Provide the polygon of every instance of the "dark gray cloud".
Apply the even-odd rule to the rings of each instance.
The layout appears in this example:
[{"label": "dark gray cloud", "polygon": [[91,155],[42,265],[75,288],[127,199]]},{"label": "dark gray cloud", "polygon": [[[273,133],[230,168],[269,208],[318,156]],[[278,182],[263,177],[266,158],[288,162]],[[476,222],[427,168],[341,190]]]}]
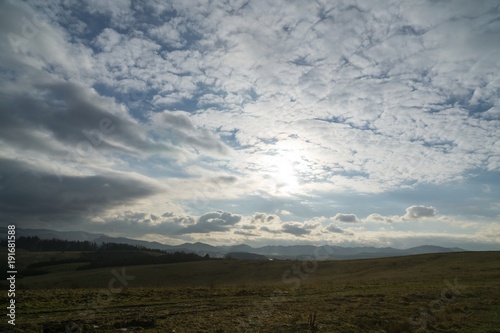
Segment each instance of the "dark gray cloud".
[{"label": "dark gray cloud", "polygon": [[223,186],[224,185],[229,185],[233,184],[237,182],[238,178],[234,176],[219,176],[211,179],[211,180],[214,184]]},{"label": "dark gray cloud", "polygon": [[269,214],[263,213],[257,212],[259,213],[256,213],[252,216],[250,221],[251,223],[260,224],[270,223],[274,221],[275,222],[280,220],[279,216],[273,214]]},{"label": "dark gray cloud", "polygon": [[263,226],[258,229],[260,230],[268,233],[275,234],[279,234],[283,231],[280,230],[277,230],[271,229],[265,226]]},{"label": "dark gray cloud", "polygon": [[240,235],[248,237],[256,237],[260,235],[257,234],[241,230],[235,230],[233,233],[236,235]]},{"label": "dark gray cloud", "polygon": [[197,129],[185,112],[176,112],[164,111],[157,114],[153,114],[151,117],[155,124],[160,127],[156,132],[157,135],[170,140],[179,145],[195,146],[196,148],[221,154],[229,154],[230,150],[215,134],[205,129]]},{"label": "dark gray cloud", "polygon": [[342,229],[334,224],[330,224],[326,229],[328,231],[333,233],[337,233],[341,234],[345,233],[345,230]]},{"label": "dark gray cloud", "polygon": [[335,221],[349,223],[356,223],[361,222],[355,214],[349,214],[337,213],[332,219]]},{"label": "dark gray cloud", "polygon": [[241,225],[241,228],[247,230],[254,230],[258,228],[254,225]]},{"label": "dark gray cloud", "polygon": [[[138,123],[109,99],[103,98],[81,85],[63,81],[39,83],[28,88],[30,93],[5,96],[0,103],[0,139],[19,149],[43,151],[61,159],[69,153],[82,164],[85,159],[98,154],[125,154],[140,156],[146,154],[167,154],[173,157],[182,154],[181,146],[195,146],[202,150],[209,149],[224,151],[223,147],[215,136],[191,127],[188,133],[175,129],[175,126],[165,128],[161,140],[154,140],[151,135],[151,125]],[[43,139],[36,133],[42,133],[46,136]]]},{"label": "dark gray cloud", "polygon": [[0,158],[0,215],[3,220],[20,221],[52,220],[58,223],[85,219],[102,213],[118,206],[125,206],[137,200],[159,193],[159,189],[149,182],[125,174],[113,173],[90,176],[66,176],[62,182],[54,175],[36,169],[24,162],[4,158]]},{"label": "dark gray cloud", "polygon": [[382,222],[390,223],[394,222],[394,219],[389,217],[383,216],[381,214],[375,213],[371,213],[373,214],[369,214],[366,218],[365,221]]},{"label": "dark gray cloud", "polygon": [[294,223],[286,223],[282,225],[282,232],[290,234],[297,236],[300,236],[309,235],[312,231],[305,228],[300,224]]},{"label": "dark gray cloud", "polygon": [[203,215],[198,218],[196,222],[181,229],[178,233],[181,234],[203,233],[218,232],[222,232],[227,231],[233,226],[237,223],[241,221],[242,217],[240,215],[234,214],[228,212],[220,211],[215,212],[211,212]]}]

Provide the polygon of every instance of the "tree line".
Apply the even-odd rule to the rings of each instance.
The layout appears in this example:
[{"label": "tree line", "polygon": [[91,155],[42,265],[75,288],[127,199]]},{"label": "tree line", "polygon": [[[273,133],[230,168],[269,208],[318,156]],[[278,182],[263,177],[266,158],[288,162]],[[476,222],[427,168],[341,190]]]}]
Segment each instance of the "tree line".
[{"label": "tree line", "polygon": [[[95,251],[99,250],[100,246],[94,242],[86,241],[75,241],[63,240],[54,238],[50,239],[41,239],[37,236],[22,236],[16,239],[16,248],[24,249],[30,251]],[[1,243],[2,246],[6,246],[6,241],[2,240]]]},{"label": "tree line", "polygon": [[[45,274],[49,272],[45,268],[52,265],[74,263],[83,263],[77,270],[116,266],[133,265],[163,264],[207,260],[211,259],[208,254],[203,257],[195,253],[175,252],[169,252],[157,249],[151,249],[141,246],[118,243],[104,243],[98,244],[94,242],[84,241],[75,241],[56,239],[41,239],[37,236],[21,236],[16,241],[16,248],[40,252],[47,251],[81,251],[80,257],[74,258],[61,259],[57,260],[53,258],[49,261],[42,261],[30,264],[22,274],[24,276]],[[7,246],[7,241],[2,240],[0,246]]]},{"label": "tree line", "polygon": [[[111,251],[149,251],[161,253],[165,253],[167,252],[157,249],[150,249],[143,246],[126,244],[120,243],[104,242],[100,244],[88,241],[68,240],[64,240],[55,238],[49,239],[41,239],[37,236],[22,236],[16,239],[16,248],[24,249],[30,251],[35,251],[39,252],[48,251],[104,251],[102,252]],[[0,243],[1,246],[7,246],[7,241],[3,239]]]}]

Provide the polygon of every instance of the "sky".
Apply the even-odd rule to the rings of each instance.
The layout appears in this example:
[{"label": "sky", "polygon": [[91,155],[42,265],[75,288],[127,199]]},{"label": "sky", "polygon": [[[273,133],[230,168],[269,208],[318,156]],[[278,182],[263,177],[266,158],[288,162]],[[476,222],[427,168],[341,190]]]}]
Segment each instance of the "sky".
[{"label": "sky", "polygon": [[500,250],[500,4],[497,0],[459,1],[269,1],[114,1],[82,0],[13,1],[0,1],[0,220],[3,225],[14,223],[19,227],[85,231],[173,244],[198,241],[215,245],[320,244],[406,248],[427,244],[476,250]]}]

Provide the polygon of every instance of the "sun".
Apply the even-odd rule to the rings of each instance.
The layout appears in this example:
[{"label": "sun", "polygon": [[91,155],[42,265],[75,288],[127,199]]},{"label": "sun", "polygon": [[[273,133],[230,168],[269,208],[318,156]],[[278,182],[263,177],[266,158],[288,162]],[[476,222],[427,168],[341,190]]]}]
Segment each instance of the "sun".
[{"label": "sun", "polygon": [[277,172],[275,177],[276,181],[276,189],[278,193],[285,194],[292,194],[296,192],[299,188],[299,183],[297,175],[293,165],[293,161],[291,161],[285,158],[281,158],[277,165]]},{"label": "sun", "polygon": [[263,160],[267,178],[267,187],[269,191],[275,195],[288,196],[295,194],[300,191],[300,184],[299,177],[296,166],[300,157],[296,153],[289,151],[281,151],[266,156]]}]

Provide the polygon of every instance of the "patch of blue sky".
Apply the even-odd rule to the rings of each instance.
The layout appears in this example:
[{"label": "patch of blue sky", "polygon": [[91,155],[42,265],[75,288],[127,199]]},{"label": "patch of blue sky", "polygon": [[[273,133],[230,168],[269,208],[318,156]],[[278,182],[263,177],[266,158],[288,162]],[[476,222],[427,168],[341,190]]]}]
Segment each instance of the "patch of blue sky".
[{"label": "patch of blue sky", "polygon": [[[278,138],[274,137],[268,137],[266,138],[259,138],[259,140],[263,143],[267,145],[274,145],[280,141]],[[272,154],[277,154],[277,151],[273,151]]]},{"label": "patch of blue sky", "polygon": [[419,184],[413,188],[396,190],[374,196],[370,200],[373,202],[380,200],[393,203],[396,207],[402,207],[406,203],[411,202],[422,205],[436,206],[440,214],[468,216],[472,218],[475,216],[492,217],[498,216],[499,212],[492,209],[491,204],[492,201],[500,202],[500,172],[493,172],[477,170],[474,176],[459,180],[442,184]]},{"label": "patch of blue sky", "polygon": [[187,172],[186,169],[177,163],[176,159],[163,156],[152,156],[145,158],[138,158],[128,154],[125,154],[118,156],[123,162],[123,171],[132,171],[137,172],[145,176],[155,179],[178,178],[183,179],[192,178],[192,175]]},{"label": "patch of blue sky", "polygon": [[466,94],[462,96],[456,95],[449,96],[443,104],[444,105],[459,107],[468,111],[469,116],[476,117],[481,116],[485,112],[491,109],[495,104],[489,101],[481,99],[474,101],[473,98],[474,91],[470,90]]},{"label": "patch of blue sky", "polygon": [[482,115],[483,113],[488,111],[495,106],[495,104],[490,102],[481,100],[476,103],[470,104],[466,107],[468,111],[471,116],[475,116]]},{"label": "patch of blue sky", "polygon": [[[237,199],[218,199],[216,193],[202,199],[192,200],[187,200],[182,202],[183,206],[189,207],[188,211],[199,215],[211,210],[236,211],[240,214],[246,216],[251,216],[257,212],[261,212],[269,214],[276,214],[281,216],[282,221],[292,221],[297,218],[305,220],[313,215],[316,211],[312,206],[303,203],[304,198],[283,198],[264,195],[250,195]],[[291,215],[285,215],[279,214],[283,209],[291,213]],[[200,207],[200,201],[203,201],[204,207]]]},{"label": "patch of blue sky", "polygon": [[342,176],[348,178],[364,178],[368,179],[370,176],[370,174],[366,172],[354,170],[345,170],[345,169],[341,171],[337,171],[332,175],[337,175]]},{"label": "patch of blue sky", "polygon": [[172,111],[183,111],[191,113],[195,113],[199,108],[198,107],[198,99],[199,98],[196,97],[192,98],[184,98],[180,101],[173,103],[158,103],[157,106],[161,108],[162,107],[164,107]]},{"label": "patch of blue sky", "polygon": [[431,148],[435,150],[438,150],[443,153],[446,154],[450,153],[452,149],[454,149],[457,145],[454,141],[444,140],[429,141],[418,139],[420,138],[412,138],[408,141],[413,142],[418,142],[423,146],[427,148]]},{"label": "patch of blue sky", "polygon": [[[178,99],[174,102],[157,102],[155,103],[158,108],[165,108],[172,111],[184,111],[193,114],[193,113],[202,112],[209,109],[214,110],[225,110],[224,99],[226,93],[219,91],[213,91],[211,86],[198,82],[196,91],[191,97]],[[182,74],[175,74],[181,76],[185,75],[189,77],[190,73],[186,73]],[[168,93],[163,93],[159,96],[168,97]],[[214,97],[211,100],[210,96]]]},{"label": "patch of blue sky", "polygon": [[[75,21],[69,19],[65,22],[60,23],[67,29],[72,32],[72,38],[78,38],[78,40],[84,43],[95,51],[99,51],[91,41],[101,33],[104,29],[108,28],[111,24],[111,17],[106,14],[97,13],[90,14],[82,10],[73,10],[71,13],[72,16],[85,24],[85,29],[77,29],[76,27],[72,28]],[[80,6],[84,6],[81,3]]]},{"label": "patch of blue sky", "polygon": [[330,123],[337,124],[342,124],[346,122],[346,117],[342,116],[330,116],[332,117],[324,118],[313,118],[313,120]]},{"label": "patch of blue sky", "polygon": [[244,145],[243,146],[237,138],[237,135],[240,130],[241,129],[234,129],[230,131],[226,132],[223,132],[219,130],[215,132],[218,133],[223,142],[228,145],[235,150],[239,150],[244,151],[249,154],[251,154],[254,152],[249,152],[245,150],[249,149],[256,150],[260,150],[255,146],[250,144]]},{"label": "patch of blue sky", "polygon": [[99,95],[115,98],[116,102],[126,106],[131,116],[142,122],[147,122],[148,118],[147,116],[150,111],[160,111],[160,107],[151,102],[156,94],[156,90],[152,89],[142,91],[136,90],[131,90],[127,92],[121,92],[103,83],[97,83],[93,85],[93,87]]}]

